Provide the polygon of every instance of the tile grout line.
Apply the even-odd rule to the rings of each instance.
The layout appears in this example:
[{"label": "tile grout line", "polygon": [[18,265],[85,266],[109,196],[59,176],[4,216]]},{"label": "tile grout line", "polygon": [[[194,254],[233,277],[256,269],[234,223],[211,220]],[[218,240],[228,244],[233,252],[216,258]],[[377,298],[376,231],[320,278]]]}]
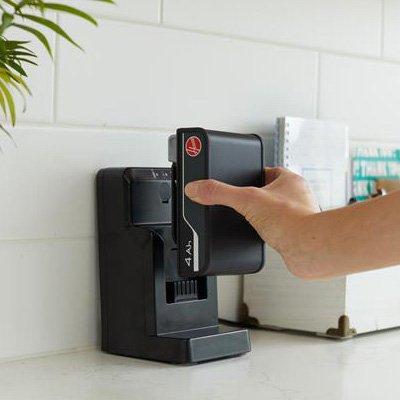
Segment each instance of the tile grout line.
[{"label": "tile grout line", "polygon": [[318,52],[317,58],[316,79],[316,95],[315,114],[317,119],[320,118],[320,109],[321,89],[321,60],[322,56],[320,52]]},{"label": "tile grout line", "polygon": [[388,140],[365,139],[357,139],[353,138],[352,140],[350,137],[349,143],[350,141],[350,146],[358,146],[363,143],[371,145],[382,146],[386,146],[390,148],[393,147],[397,147],[396,148],[400,146],[400,141]]},{"label": "tile grout line", "polygon": [[[151,132],[159,134],[168,134],[173,133],[176,129],[176,127],[151,127],[129,126],[109,126],[105,127],[88,125],[76,123],[77,124],[69,123],[58,123],[54,124],[50,123],[29,121],[21,121],[16,129],[36,129],[41,128],[50,130],[59,129],[65,129],[79,131],[77,130],[85,129],[93,131],[98,131],[102,133],[113,131],[124,132],[128,134],[142,134],[142,132],[136,132],[141,130],[147,132]],[[376,139],[360,138],[353,138],[349,141],[356,142],[376,142]],[[390,139],[385,139],[380,141],[383,144],[389,144],[398,143]],[[5,124],[6,128],[11,129],[13,128]]]},{"label": "tile grout line", "polygon": [[330,55],[370,61],[376,61],[399,65],[400,63],[400,58],[399,60],[392,58],[386,58],[382,59],[379,55],[371,55],[359,53],[350,53],[348,52],[303,45],[282,42],[265,39],[260,39],[243,36],[222,33],[211,31],[205,31],[193,29],[188,29],[176,26],[165,24],[158,26],[160,28],[191,33],[196,33],[201,35],[217,37],[258,44],[273,46],[281,48],[306,51],[307,52],[317,52]]},{"label": "tile grout line", "polygon": [[385,13],[385,4],[386,0],[380,0],[382,1],[381,6],[381,19],[380,40],[381,38],[380,45],[380,51],[381,59],[384,59],[385,49],[385,26],[386,22]]},{"label": "tile grout line", "polygon": [[30,238],[26,238],[4,239],[0,238],[0,244],[4,244],[21,243],[19,244],[27,243],[54,242],[73,241],[77,241],[91,239],[96,239],[96,235],[92,235],[86,236],[87,235],[83,236],[61,237],[46,237]]},{"label": "tile grout line", "polygon": [[150,22],[120,18],[99,14],[95,15],[101,19],[108,21],[125,23],[134,26],[144,26],[175,31],[182,32],[199,34],[200,35],[216,37],[240,41],[242,42],[255,43],[289,49],[300,50],[311,52],[320,52],[321,54],[325,54],[369,61],[376,61],[398,65],[400,65],[400,59],[389,57],[382,58],[380,52],[376,55],[370,55],[356,52],[352,53],[344,51],[330,49],[319,47],[296,44],[287,42],[282,42],[265,39],[219,32],[183,27],[181,26],[162,23],[162,24]]},{"label": "tile grout line", "polygon": [[163,22],[164,16],[164,0],[159,0],[159,6],[158,13],[159,11],[158,19],[159,25],[162,25],[164,21]]},{"label": "tile grout line", "polygon": [[176,127],[138,126],[120,126],[116,125],[102,126],[90,125],[82,123],[72,123],[54,122],[56,123],[48,122],[41,122],[29,121],[25,120],[19,122],[17,127],[13,127],[6,124],[5,123],[5,127],[11,130],[14,129],[29,129],[39,128],[52,129],[88,129],[88,130],[104,132],[115,131],[123,132],[128,131],[136,131],[140,130],[145,131],[157,131],[160,133],[170,133],[175,131]]},{"label": "tile grout line", "polygon": [[[52,110],[52,123],[54,124],[57,120],[58,115],[57,111],[58,107],[58,99],[59,67],[59,63],[58,61],[59,57],[60,39],[58,35],[55,35],[55,41],[53,59],[53,82],[52,80],[53,87],[52,96],[53,94],[52,105],[53,109]],[[60,22],[60,17],[58,12],[55,19],[58,25]]]}]

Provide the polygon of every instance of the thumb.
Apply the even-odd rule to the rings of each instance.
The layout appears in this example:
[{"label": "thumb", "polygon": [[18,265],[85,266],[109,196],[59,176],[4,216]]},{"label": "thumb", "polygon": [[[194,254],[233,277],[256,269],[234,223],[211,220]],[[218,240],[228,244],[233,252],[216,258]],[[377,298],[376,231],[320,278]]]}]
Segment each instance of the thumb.
[{"label": "thumb", "polygon": [[205,205],[224,205],[233,208],[240,213],[242,212],[244,208],[251,200],[252,196],[250,192],[252,190],[259,190],[254,188],[237,187],[214,180],[210,179],[208,180],[201,180],[188,183],[185,188],[185,194],[193,201]]}]

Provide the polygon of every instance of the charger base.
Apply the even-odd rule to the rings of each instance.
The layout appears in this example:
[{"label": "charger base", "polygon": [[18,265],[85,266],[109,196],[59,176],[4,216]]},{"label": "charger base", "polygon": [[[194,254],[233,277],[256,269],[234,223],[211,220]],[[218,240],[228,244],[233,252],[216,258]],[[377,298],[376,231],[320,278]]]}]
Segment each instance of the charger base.
[{"label": "charger base", "polygon": [[240,329],[222,326],[219,326],[174,333],[170,333],[165,335],[136,338],[130,349],[107,348],[103,350],[113,354],[124,356],[146,359],[174,364],[195,364],[225,358],[240,356],[251,351],[251,345],[248,331],[245,329]]}]

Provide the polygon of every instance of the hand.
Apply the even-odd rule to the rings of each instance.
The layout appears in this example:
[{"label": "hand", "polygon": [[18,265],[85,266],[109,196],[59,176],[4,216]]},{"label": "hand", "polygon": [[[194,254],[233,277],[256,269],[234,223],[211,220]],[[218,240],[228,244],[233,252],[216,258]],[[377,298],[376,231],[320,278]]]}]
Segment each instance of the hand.
[{"label": "hand", "polygon": [[304,223],[308,216],[320,212],[319,206],[307,183],[302,177],[283,168],[265,168],[265,186],[261,188],[251,187],[237,187],[213,180],[207,180],[192,182],[186,185],[185,193],[191,200],[204,205],[224,205],[232,208],[245,217],[248,222],[253,226],[263,240],[285,257],[285,253],[291,251],[291,247],[296,245],[299,229]]}]

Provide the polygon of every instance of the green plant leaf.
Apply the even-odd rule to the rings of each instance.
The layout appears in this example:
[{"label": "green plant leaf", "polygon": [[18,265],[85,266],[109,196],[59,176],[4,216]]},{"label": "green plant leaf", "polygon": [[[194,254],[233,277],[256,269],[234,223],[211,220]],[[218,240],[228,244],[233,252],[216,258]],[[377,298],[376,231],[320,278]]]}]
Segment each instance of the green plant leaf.
[{"label": "green plant leaf", "polygon": [[13,26],[28,32],[35,36],[43,45],[46,49],[51,57],[53,57],[52,52],[52,50],[48,40],[44,34],[40,31],[34,28],[25,25],[19,24],[15,24],[14,22]]},{"label": "green plant leaf", "polygon": [[[3,111],[5,119],[7,119],[7,112],[5,99],[3,94],[1,90],[0,91],[0,106]],[[8,136],[15,146],[16,146],[16,143],[13,138],[9,131],[1,124],[0,125],[0,130],[1,130]],[[0,146],[0,150],[2,153],[2,150]]]},{"label": "green plant leaf", "polygon": [[16,116],[15,105],[12,94],[4,82],[0,79],[0,89],[3,93],[5,97],[8,107],[10,115],[11,122],[13,126],[15,125],[16,121]]},{"label": "green plant leaf", "polygon": [[0,106],[3,111],[3,113],[5,117],[6,119],[7,117],[7,111],[5,99],[2,91],[0,89]]},{"label": "green plant leaf", "polygon": [[15,49],[21,47],[23,46],[21,45],[27,44],[30,42],[28,41],[16,41],[10,40],[6,39],[8,40],[4,40],[4,44],[6,48],[10,50]]},{"label": "green plant leaf", "polygon": [[17,63],[11,60],[8,60],[4,63],[6,63],[6,65],[10,67],[23,76],[25,76],[26,78],[27,75],[24,69]]},{"label": "green plant leaf", "polygon": [[16,3],[11,0],[2,0],[2,1],[11,6],[15,8],[17,7],[17,3]]},{"label": "green plant leaf", "polygon": [[39,66],[37,65],[39,64],[29,59],[23,57],[19,57],[18,60],[21,63],[27,63],[35,66]]},{"label": "green plant leaf", "polygon": [[75,46],[80,49],[83,50],[62,28],[57,24],[52,21],[45,18],[29,14],[24,14],[21,16],[25,19],[31,20],[41,25],[46,27],[61,36]]},{"label": "green plant leaf", "polygon": [[8,83],[12,80],[13,80],[23,87],[26,91],[27,93],[31,95],[31,92],[29,88],[23,78],[18,75],[13,73],[13,72],[6,70],[5,69],[5,73],[0,70],[0,76],[2,75],[3,79]]},{"label": "green plant leaf", "polygon": [[37,58],[37,56],[33,53],[28,52],[24,51],[10,51],[8,54],[12,55],[13,57],[18,58],[20,56],[24,56],[33,58]]},{"label": "green plant leaf", "polygon": [[4,31],[10,27],[13,21],[14,17],[14,15],[7,12],[3,12],[2,17],[2,22],[0,26],[0,35],[3,35]]},{"label": "green plant leaf", "polygon": [[86,13],[74,7],[68,6],[68,5],[52,3],[44,3],[44,8],[47,9],[68,13],[84,19],[97,26],[97,22],[93,17]]},{"label": "green plant leaf", "polygon": [[36,56],[34,52],[30,49],[25,46],[19,46],[15,49],[22,50],[26,51],[30,53],[31,53],[31,54]]},{"label": "green plant leaf", "polygon": [[10,81],[10,83],[9,83],[20,95],[22,99],[23,103],[23,113],[25,113],[27,108],[27,104],[25,95],[19,86],[14,81]]}]

